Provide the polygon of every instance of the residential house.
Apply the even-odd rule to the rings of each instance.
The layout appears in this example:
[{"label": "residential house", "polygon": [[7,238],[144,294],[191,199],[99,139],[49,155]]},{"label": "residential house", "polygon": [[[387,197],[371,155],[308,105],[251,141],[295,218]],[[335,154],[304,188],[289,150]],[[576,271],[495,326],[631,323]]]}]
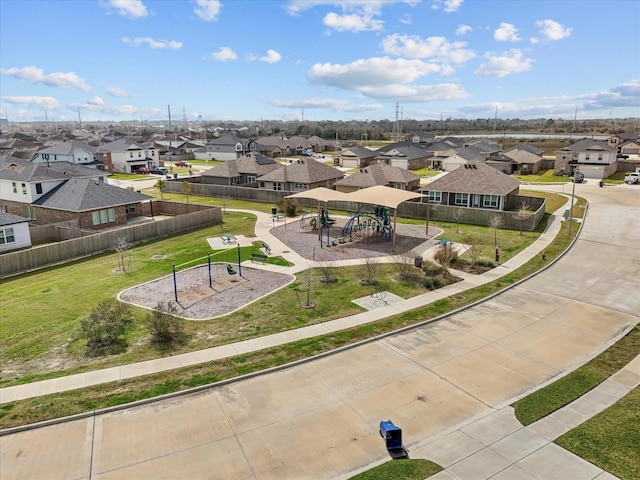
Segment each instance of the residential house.
[{"label": "residential house", "polygon": [[464,141],[455,137],[448,137],[425,147],[429,160],[429,168],[436,170],[441,170],[443,166],[442,163],[447,157],[451,155],[451,151],[455,149],[464,147]]},{"label": "residential house", "polygon": [[362,168],[358,171],[351,174],[339,180],[334,183],[337,191],[348,193],[361,189],[379,185],[387,186],[398,189],[410,191],[414,191],[419,188],[420,176],[401,168],[383,164],[374,164]]},{"label": "residential house", "polygon": [[208,140],[205,145],[204,152],[196,154],[196,158],[200,159],[209,160],[225,161],[234,160],[247,153],[251,152],[258,151],[256,142],[251,139],[241,138],[233,134],[229,134],[215,139]]},{"label": "residential house", "polygon": [[308,157],[302,159],[296,160],[257,178],[259,188],[280,191],[298,191],[309,190],[318,187],[324,187],[331,188],[336,181],[344,177],[344,174],[334,167],[327,165]]},{"label": "residential house", "polygon": [[435,141],[435,137],[432,133],[421,131],[417,131],[408,135],[404,138],[414,143],[425,144],[430,144]]},{"label": "residential house", "polygon": [[368,166],[379,153],[378,151],[367,148],[366,147],[354,146],[341,151],[340,153],[334,156],[334,165],[335,165],[345,168],[360,168]]},{"label": "residential house", "polygon": [[518,194],[520,183],[515,179],[482,162],[476,161],[462,166],[451,172],[433,181],[419,191],[429,196],[431,204],[437,204],[467,208],[475,208],[495,210],[505,210],[513,205]]},{"label": "residential house", "polygon": [[627,132],[610,136],[607,141],[608,145],[617,149],[617,153],[625,155],[640,155],[640,136],[636,133]]},{"label": "residential house", "polygon": [[85,166],[90,166],[94,168],[103,169],[107,168],[102,163],[98,161],[97,147],[91,146],[83,142],[74,140],[57,144],[47,148],[38,151],[31,161],[37,163],[67,162],[73,164],[77,164]]},{"label": "residential house", "polygon": [[465,147],[461,147],[440,153],[441,159],[441,169],[448,172],[452,172],[461,166],[468,164],[475,161],[484,161],[485,158],[482,149],[476,146],[469,146]]},{"label": "residential house", "polygon": [[588,138],[584,138],[557,151],[554,167],[554,173],[557,175],[573,175],[575,171],[579,170],[587,178],[598,179],[607,178],[617,171],[617,150],[615,146],[611,146],[607,141],[599,141]]},{"label": "residential house", "polygon": [[106,173],[95,169],[65,162],[43,163],[34,163],[10,157],[1,157],[0,162],[0,207],[4,212],[16,215],[23,215],[38,225],[72,221],[81,229],[100,229],[123,225],[131,218],[142,216],[141,202],[149,201],[151,197],[132,191],[109,185]]},{"label": "residential house", "polygon": [[407,142],[410,144],[404,145],[397,145],[391,148],[381,149],[378,150],[379,154],[373,159],[371,163],[381,163],[409,170],[414,170],[428,166],[430,161],[428,152],[424,149],[411,142]]},{"label": "residential house", "polygon": [[525,144],[519,144],[500,153],[491,155],[487,158],[486,163],[496,168],[504,173],[534,174],[539,172],[542,166],[544,150]]},{"label": "residential house", "polygon": [[21,248],[26,248],[31,246],[31,238],[29,228],[29,219],[24,217],[7,213],[0,211],[0,253]]},{"label": "residential house", "polygon": [[108,143],[98,147],[98,160],[107,166],[107,170],[111,173],[115,172],[126,173],[133,173],[140,168],[145,167],[149,168],[155,165],[159,165],[159,155],[155,147],[131,141],[126,138],[121,139]]},{"label": "residential house", "polygon": [[217,165],[202,173],[202,184],[225,185],[256,186],[256,180],[255,179],[283,166],[271,158],[256,152],[249,152],[235,159],[226,161],[224,163]]}]

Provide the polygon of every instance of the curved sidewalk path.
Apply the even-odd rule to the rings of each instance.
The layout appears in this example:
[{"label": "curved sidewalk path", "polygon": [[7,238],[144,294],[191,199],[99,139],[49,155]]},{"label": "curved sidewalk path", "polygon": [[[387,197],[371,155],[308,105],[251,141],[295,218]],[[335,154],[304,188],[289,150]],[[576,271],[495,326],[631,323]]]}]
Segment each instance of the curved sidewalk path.
[{"label": "curved sidewalk path", "polygon": [[[561,226],[561,214],[567,207],[563,206],[551,216],[547,227],[537,240],[517,255],[493,269],[478,276],[451,269],[462,281],[443,288],[357,314],[309,326],[256,338],[182,354],[39,381],[26,384],[0,388],[0,404],[30,398],[77,389],[199,364],[247,353],[345,329],[379,320],[393,315],[415,309],[443,298],[462,293],[466,290],[488,283],[515,270],[543,251],[556,236]],[[289,267],[267,264],[253,263],[249,261],[242,263],[253,268],[261,268],[284,273],[293,274],[313,266],[314,262],[303,258],[270,233],[274,223],[270,214],[246,210],[235,210],[257,215],[256,237],[248,240],[260,240],[269,244],[272,256],[282,256],[295,265]],[[416,255],[428,257],[427,250],[433,246],[433,240],[427,240],[413,250]],[[336,261],[335,266],[356,265],[362,263],[361,259]],[[394,256],[376,257],[379,262],[395,262]]]}]

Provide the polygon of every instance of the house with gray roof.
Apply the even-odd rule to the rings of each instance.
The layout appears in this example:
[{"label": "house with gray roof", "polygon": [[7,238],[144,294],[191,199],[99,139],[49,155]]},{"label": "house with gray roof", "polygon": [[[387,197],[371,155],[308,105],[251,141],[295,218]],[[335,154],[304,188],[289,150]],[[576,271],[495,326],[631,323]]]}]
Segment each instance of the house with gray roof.
[{"label": "house with gray roof", "polygon": [[617,148],[611,145],[606,141],[600,141],[589,138],[583,138],[557,151],[554,166],[554,173],[557,175],[568,175],[572,176],[576,171],[583,173],[585,178],[590,178],[599,180],[608,177],[617,171],[618,162],[617,157]]},{"label": "house with gray roof", "polygon": [[333,184],[338,180],[344,177],[343,173],[334,167],[327,165],[308,157],[291,162],[288,164],[281,164],[281,167],[257,178],[258,184],[258,188],[279,191],[300,191],[309,190],[318,187],[332,188]]},{"label": "house with gray roof", "polygon": [[159,155],[157,149],[152,146],[145,145],[141,143],[129,140],[125,138],[120,139],[100,146],[97,151],[98,155],[98,160],[105,164],[109,172],[134,173],[138,169],[142,167],[150,168],[159,164]]},{"label": "house with gray roof", "polygon": [[23,248],[27,248],[31,246],[31,239],[29,227],[29,219],[24,217],[0,211],[0,253]]},{"label": "house with gray roof", "polygon": [[406,145],[398,145],[390,149],[387,149],[378,154],[371,163],[381,163],[409,170],[419,169],[429,165],[429,153],[424,149],[411,142]]},{"label": "house with gray roof", "polygon": [[334,165],[346,168],[360,168],[368,166],[379,153],[378,151],[367,148],[365,147],[355,146],[343,150],[333,157],[334,159]]},{"label": "house with gray roof", "polygon": [[466,208],[475,208],[497,210],[505,210],[512,207],[519,192],[520,183],[515,179],[481,162],[476,161],[459,167],[455,170],[433,181],[419,191],[428,196],[431,203],[436,204]]},{"label": "house with gray roof", "polygon": [[381,185],[402,190],[413,191],[419,189],[420,176],[412,172],[401,168],[383,164],[375,164],[364,167],[353,173],[339,180],[334,183],[337,191],[348,193],[365,188]]},{"label": "house with gray roof", "polygon": [[33,224],[42,225],[64,222],[72,222],[80,228],[93,230],[125,225],[130,218],[142,216],[141,202],[150,201],[152,197],[132,191],[109,185],[106,172],[68,162],[42,163],[34,163],[10,157],[0,157],[0,205],[4,212],[27,217]]},{"label": "house with gray roof", "polygon": [[80,141],[74,140],[56,144],[50,147],[45,148],[38,151],[31,161],[35,163],[41,163],[68,162],[72,164],[77,164],[85,166],[90,166],[94,168],[105,169],[106,167],[98,160],[97,147],[92,146]]},{"label": "house with gray roof", "polygon": [[215,166],[202,173],[202,184],[223,185],[257,186],[256,179],[276,169],[281,168],[280,164],[271,158],[256,152],[251,152],[234,159]]}]

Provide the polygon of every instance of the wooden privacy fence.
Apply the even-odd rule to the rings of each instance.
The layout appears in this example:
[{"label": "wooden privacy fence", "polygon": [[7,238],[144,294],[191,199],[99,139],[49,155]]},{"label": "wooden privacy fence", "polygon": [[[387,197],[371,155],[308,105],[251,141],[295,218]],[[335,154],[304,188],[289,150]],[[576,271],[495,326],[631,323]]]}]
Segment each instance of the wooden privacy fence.
[{"label": "wooden privacy fence", "polygon": [[116,239],[125,238],[133,244],[148,240],[171,235],[176,233],[221,223],[222,215],[221,208],[212,206],[176,204],[172,202],[154,201],[151,208],[158,209],[154,214],[159,215],[171,210],[187,212],[158,221],[151,221],[68,240],[0,255],[0,277],[21,273],[75,259],[85,257],[112,250]]},{"label": "wooden privacy fence", "polygon": [[[504,211],[465,207],[464,208],[437,204],[431,204],[429,210],[430,220],[465,223],[477,225],[489,226],[492,218],[498,216],[501,220],[501,228],[516,229],[521,229],[528,231],[533,231],[544,216],[546,205],[546,199],[538,197],[528,197],[516,195],[510,207],[510,211]],[[291,191],[276,191],[237,186],[198,184],[191,184],[192,194],[255,201],[277,205],[282,198],[297,192]],[[426,220],[427,204],[410,201],[399,204],[398,215],[404,217]],[[349,212],[354,212],[359,208],[359,204],[352,202],[331,202],[330,207]],[[184,193],[184,185],[180,182],[168,181],[166,191],[177,193]],[[296,203],[314,209],[318,206],[316,201],[307,199],[297,199]],[[517,210],[523,201],[528,209],[520,214]]]}]

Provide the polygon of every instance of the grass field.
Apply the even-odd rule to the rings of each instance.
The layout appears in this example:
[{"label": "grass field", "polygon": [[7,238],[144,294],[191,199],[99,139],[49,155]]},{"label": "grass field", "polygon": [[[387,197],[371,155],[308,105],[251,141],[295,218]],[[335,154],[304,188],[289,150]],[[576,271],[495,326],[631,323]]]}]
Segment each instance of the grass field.
[{"label": "grass field", "polygon": [[441,467],[429,461],[421,459],[403,459],[389,461],[363,473],[351,477],[350,480],[422,480],[431,476],[443,470]]}]

